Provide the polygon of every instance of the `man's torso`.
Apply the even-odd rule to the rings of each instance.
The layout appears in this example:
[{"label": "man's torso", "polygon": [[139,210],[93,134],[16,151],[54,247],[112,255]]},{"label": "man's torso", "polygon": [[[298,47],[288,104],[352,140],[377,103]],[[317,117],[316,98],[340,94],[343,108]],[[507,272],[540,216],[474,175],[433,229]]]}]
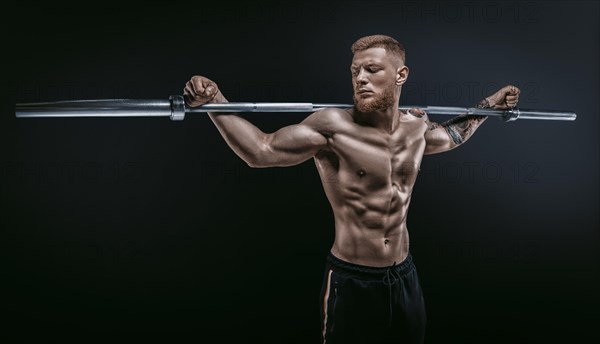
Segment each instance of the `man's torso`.
[{"label": "man's torso", "polygon": [[336,238],[331,252],[339,258],[357,264],[373,266],[384,266],[400,262],[407,256],[409,241],[406,225],[406,218],[412,190],[416,180],[425,147],[425,140],[424,136],[427,126],[421,117],[401,112],[398,125],[391,133],[375,128],[356,123],[352,110],[337,110],[339,117],[327,135],[328,148],[315,155],[315,162],[323,183],[324,189],[333,209],[335,220]]}]

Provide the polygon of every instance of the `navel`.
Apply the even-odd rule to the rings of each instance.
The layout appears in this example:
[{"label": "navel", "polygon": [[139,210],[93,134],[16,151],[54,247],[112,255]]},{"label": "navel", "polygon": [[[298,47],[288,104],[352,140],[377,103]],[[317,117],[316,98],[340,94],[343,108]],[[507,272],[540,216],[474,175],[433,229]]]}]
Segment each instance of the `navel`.
[{"label": "navel", "polygon": [[356,172],[357,175],[362,178],[366,173],[364,170],[360,169]]}]

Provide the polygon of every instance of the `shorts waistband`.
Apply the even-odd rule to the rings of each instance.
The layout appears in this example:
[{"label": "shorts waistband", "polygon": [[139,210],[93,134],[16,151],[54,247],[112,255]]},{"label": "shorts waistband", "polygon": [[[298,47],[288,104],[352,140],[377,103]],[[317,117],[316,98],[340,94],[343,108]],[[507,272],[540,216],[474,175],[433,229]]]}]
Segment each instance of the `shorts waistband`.
[{"label": "shorts waistband", "polygon": [[351,275],[359,275],[368,278],[380,278],[390,272],[390,269],[395,272],[398,276],[402,276],[410,272],[415,268],[412,256],[409,252],[407,256],[402,262],[385,267],[375,267],[356,264],[342,260],[329,252],[327,258],[327,262],[334,271]]}]

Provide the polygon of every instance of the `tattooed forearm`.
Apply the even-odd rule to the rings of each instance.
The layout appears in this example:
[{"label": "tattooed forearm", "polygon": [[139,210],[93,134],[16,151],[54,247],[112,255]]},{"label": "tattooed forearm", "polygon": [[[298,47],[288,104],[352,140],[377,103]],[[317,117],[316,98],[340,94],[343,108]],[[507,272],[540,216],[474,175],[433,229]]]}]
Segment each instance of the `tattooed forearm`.
[{"label": "tattooed forearm", "polygon": [[487,119],[487,116],[469,115],[462,115],[451,119],[441,124],[449,134],[455,144],[459,145],[466,141],[473,133],[481,123]]},{"label": "tattooed forearm", "polygon": [[480,108],[491,108],[489,101],[486,97],[485,99],[484,99],[478,103],[477,107]]},{"label": "tattooed forearm", "polygon": [[[461,144],[471,137],[474,132],[487,118],[487,116],[471,115],[462,115],[451,119],[441,124],[457,146]],[[489,108],[490,106],[487,98],[479,103],[477,107],[480,108]]]}]

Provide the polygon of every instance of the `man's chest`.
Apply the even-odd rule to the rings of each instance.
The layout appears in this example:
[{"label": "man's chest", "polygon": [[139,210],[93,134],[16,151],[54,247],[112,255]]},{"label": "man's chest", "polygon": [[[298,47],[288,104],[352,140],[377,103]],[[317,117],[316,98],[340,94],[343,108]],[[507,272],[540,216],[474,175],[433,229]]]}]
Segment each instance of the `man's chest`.
[{"label": "man's chest", "polygon": [[422,158],[425,146],[425,140],[420,128],[406,127],[391,134],[385,134],[372,128],[366,128],[360,131],[337,134],[330,138],[329,146],[337,159],[337,175],[342,180],[361,180],[369,183],[389,185],[391,183],[404,184],[416,178]]}]

